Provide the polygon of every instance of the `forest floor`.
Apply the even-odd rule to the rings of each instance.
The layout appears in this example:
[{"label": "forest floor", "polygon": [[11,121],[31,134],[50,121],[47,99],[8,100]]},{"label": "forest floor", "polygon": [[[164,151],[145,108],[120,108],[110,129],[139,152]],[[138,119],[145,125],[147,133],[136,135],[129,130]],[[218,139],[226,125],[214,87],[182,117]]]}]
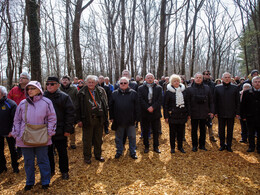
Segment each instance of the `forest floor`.
[{"label": "forest floor", "polygon": [[[149,153],[145,155],[142,139],[140,139],[140,126],[137,131],[137,152],[138,160],[133,160],[129,155],[127,142],[123,157],[122,155],[119,160],[114,158],[116,151],[114,140],[115,140],[115,134],[112,130],[108,135],[104,135],[102,148],[103,150],[102,156],[106,159],[104,163],[97,161],[92,156],[92,165],[84,164],[82,150],[81,129],[76,127],[77,150],[68,149],[69,156],[70,180],[62,180],[61,175],[58,170],[58,158],[56,155],[56,174],[52,177],[49,189],[45,191],[41,189],[39,168],[36,165],[36,184],[29,194],[131,194],[251,194],[260,194],[260,156],[257,152],[247,153],[248,145],[238,142],[241,138],[239,121],[237,120],[234,128],[233,153],[225,151],[218,151],[219,145],[219,140],[214,143],[210,142],[207,133],[206,144],[207,151],[200,150],[197,152],[192,152],[189,120],[186,130],[186,141],[184,144],[185,154],[181,153],[177,150],[175,154],[170,154],[169,131],[168,125],[162,119],[162,134],[160,137],[160,146],[161,154],[154,153],[151,148]],[[19,164],[20,174],[13,173],[11,168],[9,151],[6,144],[5,151],[7,158],[8,171],[0,174],[0,194],[24,194],[24,188],[26,179],[23,158],[19,159],[20,165]],[[217,139],[217,128],[216,119],[214,119],[214,134]]]}]

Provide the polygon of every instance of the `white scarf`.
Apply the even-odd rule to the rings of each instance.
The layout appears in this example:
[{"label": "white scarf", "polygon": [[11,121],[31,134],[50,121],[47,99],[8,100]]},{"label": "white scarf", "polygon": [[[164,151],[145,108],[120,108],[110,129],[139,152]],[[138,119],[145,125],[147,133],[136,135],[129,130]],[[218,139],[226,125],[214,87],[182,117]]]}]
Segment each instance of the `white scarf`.
[{"label": "white scarf", "polygon": [[177,88],[176,89],[169,84],[167,86],[167,90],[173,93],[176,93],[176,107],[182,108],[185,107],[184,100],[182,92],[185,90],[185,86],[181,83],[180,82],[180,86]]},{"label": "white scarf", "polygon": [[148,100],[150,104],[152,103],[153,93],[153,89],[154,83],[150,83],[152,84],[145,83],[148,88]]}]

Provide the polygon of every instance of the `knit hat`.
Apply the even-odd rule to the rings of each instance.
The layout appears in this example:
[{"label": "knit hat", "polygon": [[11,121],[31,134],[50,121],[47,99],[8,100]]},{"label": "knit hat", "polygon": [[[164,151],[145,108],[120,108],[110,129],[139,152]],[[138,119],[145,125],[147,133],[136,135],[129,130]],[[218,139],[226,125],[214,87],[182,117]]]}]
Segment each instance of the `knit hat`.
[{"label": "knit hat", "polygon": [[254,73],[259,73],[259,71],[255,69],[251,71],[251,75],[252,77]]},{"label": "knit hat", "polygon": [[58,77],[52,76],[54,77],[48,77],[47,82],[50,81],[56,81],[54,82],[60,83]]}]

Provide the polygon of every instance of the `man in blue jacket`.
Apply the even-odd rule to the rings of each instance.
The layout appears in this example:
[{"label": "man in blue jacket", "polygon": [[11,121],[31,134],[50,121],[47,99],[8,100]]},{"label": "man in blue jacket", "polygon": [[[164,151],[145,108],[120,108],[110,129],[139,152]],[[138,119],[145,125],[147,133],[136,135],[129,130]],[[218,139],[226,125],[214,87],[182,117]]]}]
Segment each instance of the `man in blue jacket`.
[{"label": "man in blue jacket", "polygon": [[14,174],[15,173],[19,173],[17,158],[17,153],[15,147],[15,139],[12,137],[7,137],[10,132],[11,132],[13,124],[13,120],[17,106],[15,102],[7,98],[7,91],[5,87],[4,86],[0,86],[0,125],[1,123],[0,132],[0,174],[7,170],[6,164],[6,160],[4,154],[4,139],[5,137],[8,144],[11,155],[12,166]]}]

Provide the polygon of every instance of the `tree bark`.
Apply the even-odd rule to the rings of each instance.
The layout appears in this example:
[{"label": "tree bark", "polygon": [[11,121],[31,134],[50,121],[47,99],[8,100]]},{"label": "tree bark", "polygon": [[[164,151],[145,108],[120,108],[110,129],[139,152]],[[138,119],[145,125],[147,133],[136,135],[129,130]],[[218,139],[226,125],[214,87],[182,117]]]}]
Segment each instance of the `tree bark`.
[{"label": "tree bark", "polygon": [[125,14],[125,0],[121,0],[121,54],[120,65],[121,73],[125,68],[125,64],[124,60],[125,54],[125,33],[126,29]]},{"label": "tree bark", "polygon": [[39,20],[38,9],[40,9],[39,4],[36,3],[36,0],[26,0],[26,5],[28,9],[27,15],[28,21],[28,25],[29,39],[30,47],[31,67],[31,78],[32,80],[36,80],[40,82],[42,81],[41,76],[41,54],[40,35],[40,27]]}]

